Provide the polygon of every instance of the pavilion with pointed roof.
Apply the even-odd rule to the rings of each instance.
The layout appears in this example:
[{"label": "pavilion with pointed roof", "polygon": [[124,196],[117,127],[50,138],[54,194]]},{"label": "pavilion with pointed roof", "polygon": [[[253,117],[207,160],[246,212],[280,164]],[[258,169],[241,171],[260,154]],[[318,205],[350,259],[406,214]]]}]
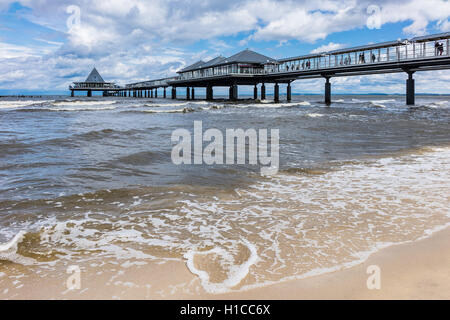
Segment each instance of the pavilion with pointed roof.
[{"label": "pavilion with pointed roof", "polygon": [[84,82],[74,82],[69,88],[71,91],[71,96],[74,96],[74,91],[87,91],[87,96],[90,97],[92,96],[92,91],[103,91],[104,96],[110,95],[111,93],[115,93],[121,88],[112,82],[105,82],[100,74],[95,67],[94,67]]},{"label": "pavilion with pointed roof", "polygon": [[229,57],[219,56],[206,62],[201,60],[179,71],[178,72],[183,80],[192,78],[210,76],[230,74],[263,74],[265,70],[272,69],[278,64],[278,61],[274,59],[248,49],[247,49]]}]

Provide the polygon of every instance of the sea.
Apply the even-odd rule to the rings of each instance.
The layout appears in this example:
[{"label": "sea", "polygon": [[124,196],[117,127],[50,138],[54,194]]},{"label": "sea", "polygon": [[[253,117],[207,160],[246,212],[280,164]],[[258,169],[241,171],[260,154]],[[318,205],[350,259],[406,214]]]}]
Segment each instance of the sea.
[{"label": "sea", "polygon": [[[39,287],[43,297],[67,293],[67,280],[77,269],[81,274],[80,296],[94,290],[92,282],[105,281],[105,289],[95,297],[120,298],[133,288],[145,288],[153,298],[170,298],[181,292],[213,294],[247,290],[289,280],[305,278],[354,266],[366,260],[371,254],[391,245],[419,240],[450,225],[450,96],[416,96],[416,106],[406,106],[404,95],[335,95],[330,106],[325,105],[320,95],[294,95],[292,101],[275,103],[271,97],[263,101],[241,100],[232,102],[219,98],[213,101],[112,97],[77,97],[53,96],[0,98],[0,298],[22,297]],[[201,121],[203,130],[216,129],[225,134],[227,129],[279,129],[279,169],[273,175],[261,175],[261,164],[175,164],[172,158],[174,130],[183,129],[193,133],[195,122]],[[171,281],[169,285],[155,286],[153,280],[135,275],[153,269]],[[193,279],[179,282],[169,274],[173,264],[180,265]]]}]

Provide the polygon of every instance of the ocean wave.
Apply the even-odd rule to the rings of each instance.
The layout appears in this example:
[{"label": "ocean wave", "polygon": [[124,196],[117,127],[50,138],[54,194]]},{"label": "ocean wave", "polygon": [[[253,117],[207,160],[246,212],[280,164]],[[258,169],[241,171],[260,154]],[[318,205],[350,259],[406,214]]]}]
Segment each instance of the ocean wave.
[{"label": "ocean wave", "polygon": [[21,100],[15,100],[11,101],[0,101],[0,109],[15,109],[33,106],[38,105],[45,105],[49,103],[54,100],[25,100],[27,101]]},{"label": "ocean wave", "polygon": [[55,106],[64,106],[69,107],[74,106],[72,107],[80,106],[84,107],[85,106],[106,105],[110,105],[115,104],[118,102],[115,100],[66,100],[57,100],[51,104]]},{"label": "ocean wave", "polygon": [[0,244],[0,260],[8,261],[24,265],[30,265],[34,263],[34,259],[28,258],[18,254],[18,248],[20,243],[24,240],[26,233],[25,231],[21,231],[15,235],[13,239],[6,243]]},{"label": "ocean wave", "polygon": [[51,108],[46,107],[42,108],[38,107],[34,108],[24,107],[26,108],[17,109],[17,111],[24,112],[74,112],[95,111],[99,111],[112,110],[117,109],[117,106],[113,106],[93,107],[87,107],[81,106],[79,107],[49,107]]},{"label": "ocean wave", "polygon": [[127,113],[188,113],[196,111],[193,108],[189,107],[185,107],[181,109],[173,109],[153,110],[146,109],[138,110],[126,110],[120,112]]},{"label": "ocean wave", "polygon": [[[360,263],[372,253],[386,246],[419,239],[450,223],[450,212],[446,195],[450,193],[450,147],[413,150],[362,161],[356,160],[338,165],[331,170],[324,168],[313,169],[291,168],[271,177],[255,177],[252,183],[232,190],[194,185],[182,185],[163,187],[145,187],[133,189],[103,190],[89,194],[72,195],[46,200],[45,212],[55,207],[60,215],[53,219],[40,217],[38,226],[39,242],[35,246],[62,253],[58,259],[75,259],[79,262],[110,258],[116,261],[114,268],[130,260],[136,262],[177,260],[185,262],[190,271],[198,277],[204,289],[213,293],[247,289],[257,286],[328,272]],[[28,206],[35,208],[40,206],[34,203]]]}]

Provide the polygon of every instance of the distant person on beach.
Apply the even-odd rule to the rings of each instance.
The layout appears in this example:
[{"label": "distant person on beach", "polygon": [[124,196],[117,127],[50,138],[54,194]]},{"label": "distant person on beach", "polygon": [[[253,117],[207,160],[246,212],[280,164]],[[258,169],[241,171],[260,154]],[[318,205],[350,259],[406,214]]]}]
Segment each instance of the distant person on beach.
[{"label": "distant person on beach", "polygon": [[372,61],[372,63],[376,62],[376,58],[375,54],[372,53],[371,57]]}]

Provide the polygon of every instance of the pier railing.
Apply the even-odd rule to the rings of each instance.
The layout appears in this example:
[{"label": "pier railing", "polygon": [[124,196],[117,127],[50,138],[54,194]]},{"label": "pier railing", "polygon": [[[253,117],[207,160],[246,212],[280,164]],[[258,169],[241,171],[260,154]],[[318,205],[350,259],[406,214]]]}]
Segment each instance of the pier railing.
[{"label": "pier railing", "polygon": [[371,46],[338,50],[331,52],[325,52],[320,54],[294,58],[282,59],[277,67],[269,73],[283,73],[296,71],[336,68],[342,68],[364,64],[376,64],[390,62],[397,62],[409,60],[417,60],[440,57],[448,57],[450,54],[448,38],[445,42],[438,42],[443,45],[436,47],[436,41],[412,42],[406,40],[387,46]]},{"label": "pier railing", "polygon": [[127,88],[140,88],[159,87],[165,87],[169,86],[168,82],[177,80],[179,78],[177,77],[171,77],[169,78],[159,79],[155,80],[139,82],[137,83],[128,84],[124,87]]},{"label": "pier railing", "polygon": [[233,67],[229,66],[227,67],[221,66],[198,71],[187,72],[175,78],[176,81],[184,80],[221,77],[225,75],[236,76],[269,75],[273,74],[326,69],[351,67],[359,65],[380,64],[391,62],[398,62],[412,60],[420,60],[450,56],[450,34],[446,34],[438,38],[430,36],[431,40],[424,37],[416,38],[409,40],[406,39],[365,46],[344,49],[283,59],[278,60],[279,64],[275,65],[267,65],[263,68]]},{"label": "pier railing", "polygon": [[70,85],[69,88],[70,89],[87,89],[117,89],[121,87],[113,83],[95,83],[79,82],[75,82],[74,85]]}]

